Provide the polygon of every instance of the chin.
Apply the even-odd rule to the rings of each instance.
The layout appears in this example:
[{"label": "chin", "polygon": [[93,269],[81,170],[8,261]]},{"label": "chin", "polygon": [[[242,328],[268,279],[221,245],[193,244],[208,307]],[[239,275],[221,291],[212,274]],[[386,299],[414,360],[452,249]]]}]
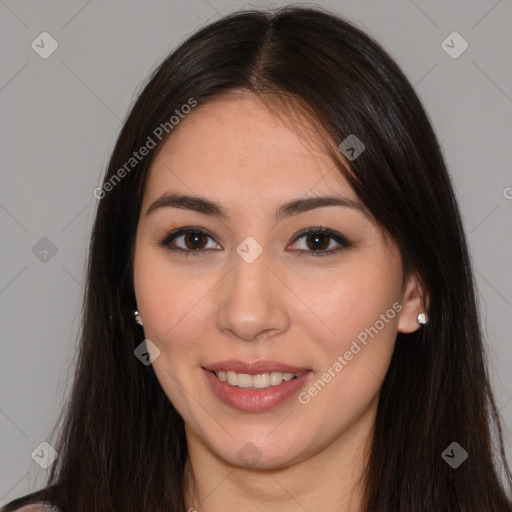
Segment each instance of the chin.
[{"label": "chin", "polygon": [[305,442],[298,431],[295,436],[285,431],[280,432],[279,436],[276,432],[272,434],[272,429],[268,429],[269,437],[261,436],[261,430],[253,435],[247,432],[238,436],[234,436],[229,445],[225,444],[219,449],[214,450],[220,458],[235,466],[261,470],[268,469],[275,469],[290,466],[308,457],[304,450],[305,446]]}]

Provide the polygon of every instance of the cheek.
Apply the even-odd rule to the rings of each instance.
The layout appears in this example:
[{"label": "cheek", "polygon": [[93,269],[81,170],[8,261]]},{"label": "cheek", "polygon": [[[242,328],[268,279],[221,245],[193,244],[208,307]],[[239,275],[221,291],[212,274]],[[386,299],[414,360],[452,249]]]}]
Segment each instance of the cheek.
[{"label": "cheek", "polygon": [[350,348],[352,341],[358,339],[364,344],[365,339],[372,339],[378,336],[382,340],[388,339],[394,341],[398,319],[401,280],[400,267],[388,258],[379,262],[362,260],[357,264],[346,266],[347,269],[331,275],[321,290],[310,295],[312,308],[321,320],[328,328],[328,334],[324,339],[328,346],[328,352],[332,355],[333,351],[342,353]]},{"label": "cheek", "polygon": [[346,429],[364,413],[376,398],[390,363],[397,331],[398,317],[401,306],[398,301],[400,288],[396,281],[379,273],[372,273],[365,276],[354,274],[352,278],[339,281],[343,284],[330,294],[323,310],[322,320],[336,333],[318,338],[320,345],[317,359],[319,363],[313,383],[299,396],[299,403],[305,407],[304,412],[314,410],[315,414],[306,415],[304,420],[313,430],[318,422],[318,418],[329,418],[333,431]]},{"label": "cheek", "polygon": [[191,271],[181,272],[170,265],[166,255],[155,255],[153,251],[142,248],[136,255],[134,267],[134,281],[138,307],[143,319],[145,336],[157,344],[161,351],[178,350],[183,346],[190,350],[194,345],[194,341],[200,338],[199,334],[205,322],[200,320],[204,317],[208,291],[215,287],[215,280],[212,275],[205,272],[203,276],[194,276]]},{"label": "cheek", "polygon": [[206,275],[204,279],[191,279],[190,272],[180,272],[171,266],[166,255],[160,255],[142,246],[136,254],[134,265],[134,282],[138,308],[144,321],[144,336],[157,345],[160,355],[153,362],[152,367],[162,388],[174,406],[183,417],[193,418],[187,393],[183,390],[192,390],[196,384],[192,376],[197,374],[197,359],[200,354],[201,333],[204,328],[204,320],[207,292],[214,284]]}]

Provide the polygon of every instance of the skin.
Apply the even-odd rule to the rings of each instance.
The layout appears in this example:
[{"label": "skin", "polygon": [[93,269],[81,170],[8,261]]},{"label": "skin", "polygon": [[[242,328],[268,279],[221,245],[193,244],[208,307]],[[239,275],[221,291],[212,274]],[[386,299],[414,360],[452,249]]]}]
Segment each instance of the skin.
[{"label": "skin", "polygon": [[[195,493],[189,480],[186,491],[188,506],[203,512],[237,509],[249,511],[357,510],[361,500],[359,480],[366,463],[380,389],[389,364],[397,332],[411,332],[419,328],[416,317],[422,311],[421,286],[414,274],[403,281],[401,256],[397,247],[386,239],[380,227],[361,210],[337,206],[326,206],[276,221],[273,210],[291,199],[337,194],[360,202],[319,143],[272,113],[253,94],[237,92],[197,106],[178,126],[159,152],[150,169],[136,236],[134,280],[138,310],[144,323],[144,335],[161,350],[152,365],[162,388],[185,421],[189,454],[188,467],[195,481]],[[312,370],[302,390],[307,390],[348,350],[359,333],[376,322],[396,302],[403,307],[306,405],[295,396],[266,412],[250,413],[233,409],[216,398],[201,368],[209,363],[230,359],[253,361],[269,359]],[[221,219],[190,210],[166,207],[145,215],[150,205],[166,192],[194,194],[223,204],[230,218]],[[211,234],[196,241],[204,253],[185,257],[157,244],[171,231],[186,226],[201,227]],[[311,237],[296,238],[300,229],[322,226],[346,236],[351,245],[331,255],[315,256]],[[264,250],[253,263],[248,263],[235,252],[238,245],[250,235]],[[250,441],[262,456],[253,467],[246,466],[236,453]],[[195,243],[181,235],[171,245],[192,251]],[[324,251],[341,247],[334,239],[323,237],[320,244]]]}]

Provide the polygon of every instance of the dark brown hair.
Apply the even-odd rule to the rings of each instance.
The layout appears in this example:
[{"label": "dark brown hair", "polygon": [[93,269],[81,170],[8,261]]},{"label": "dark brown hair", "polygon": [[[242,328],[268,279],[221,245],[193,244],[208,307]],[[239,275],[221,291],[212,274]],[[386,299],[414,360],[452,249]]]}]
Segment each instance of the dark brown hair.
[{"label": "dark brown hair", "polygon": [[[346,169],[336,153],[331,154],[362,202],[400,250],[407,270],[417,272],[428,294],[430,322],[412,334],[398,333],[390,365],[382,385],[369,461],[365,477],[363,512],[499,512],[512,511],[509,491],[512,481],[505,457],[500,420],[487,373],[474,280],[463,227],[447,169],[427,115],[406,77],[381,47],[358,28],[323,9],[288,7],[275,10],[236,12],[210,24],[182,43],[154,72],[127,117],[110,160],[104,182],[109,181],[160,126],[193,97],[200,104],[231,90],[247,90],[265,99],[275,98],[303,105],[305,111],[329,136],[324,145],[333,148],[352,133],[365,143],[365,151]],[[151,366],[143,366],[132,352],[141,342],[141,332],[131,318],[135,303],[132,269],[134,241],[147,173],[156,152],[165,140],[164,136],[148,156],[139,162],[99,202],[91,241],[81,335],[75,377],[56,448],[60,455],[49,476],[47,488],[31,495],[30,501],[48,500],[67,512],[132,512],[184,511],[184,471],[187,455],[184,424],[158,382]],[[468,459],[454,470],[440,455],[454,441],[469,453]],[[4,512],[16,509],[13,501]]]}]

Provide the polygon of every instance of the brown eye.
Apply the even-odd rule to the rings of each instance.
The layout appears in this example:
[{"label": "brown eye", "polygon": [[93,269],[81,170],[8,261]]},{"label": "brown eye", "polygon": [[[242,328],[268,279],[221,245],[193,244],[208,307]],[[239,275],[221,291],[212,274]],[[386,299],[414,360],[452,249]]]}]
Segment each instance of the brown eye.
[{"label": "brown eye", "polygon": [[341,234],[326,228],[319,227],[317,228],[309,228],[301,232],[294,238],[295,242],[291,245],[295,247],[295,251],[299,255],[326,256],[334,254],[351,246],[350,242]]},{"label": "brown eye", "polygon": [[199,249],[203,249],[207,243],[207,239],[208,237],[204,234],[200,232],[189,232],[184,235],[184,242],[187,249],[195,250]]},{"label": "brown eye", "polygon": [[311,234],[306,236],[306,245],[312,250],[323,250],[327,249],[330,243],[330,237],[324,234]]},{"label": "brown eye", "polygon": [[166,235],[163,239],[159,241],[159,245],[164,247],[171,251],[185,255],[202,255],[207,254],[209,250],[217,250],[221,247],[214,242],[212,236],[206,231],[200,228],[189,227],[185,227],[172,232]]}]

